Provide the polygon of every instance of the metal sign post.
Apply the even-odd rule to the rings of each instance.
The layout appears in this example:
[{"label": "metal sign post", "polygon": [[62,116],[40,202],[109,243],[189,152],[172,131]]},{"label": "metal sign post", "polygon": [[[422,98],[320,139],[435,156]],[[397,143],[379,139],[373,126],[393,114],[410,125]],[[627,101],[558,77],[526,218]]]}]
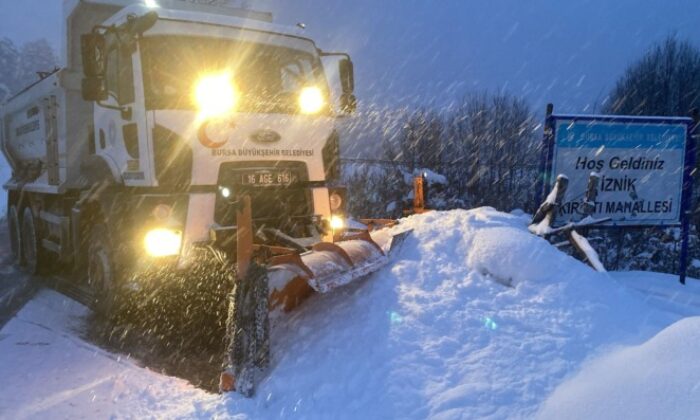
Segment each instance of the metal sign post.
[{"label": "metal sign post", "polygon": [[680,261],[679,265],[680,269],[680,283],[685,284],[688,260],[689,228],[692,204],[693,178],[696,162],[696,142],[700,127],[700,114],[696,108],[691,113],[693,123],[688,126],[687,137],[688,141],[686,149],[685,162],[683,173],[683,195],[681,223],[681,240]]},{"label": "metal sign post", "polygon": [[551,183],[551,177],[549,176],[551,171],[552,149],[554,144],[552,123],[553,105],[551,103],[547,105],[542,145],[540,165],[540,172],[536,188],[536,193],[535,197],[537,206],[541,203],[546,193],[546,190]]}]

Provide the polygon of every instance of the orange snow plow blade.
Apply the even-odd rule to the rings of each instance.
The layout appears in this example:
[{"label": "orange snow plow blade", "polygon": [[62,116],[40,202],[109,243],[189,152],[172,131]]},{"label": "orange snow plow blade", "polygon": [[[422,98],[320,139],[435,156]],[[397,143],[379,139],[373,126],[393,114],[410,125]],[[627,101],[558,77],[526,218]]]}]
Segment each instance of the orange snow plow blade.
[{"label": "orange snow plow blade", "polygon": [[332,242],[319,242],[307,250],[301,248],[297,250],[280,246],[253,245],[250,197],[244,197],[237,218],[236,252],[237,258],[237,277],[231,294],[227,322],[227,353],[225,363],[226,367],[220,378],[220,390],[226,392],[235,390],[248,397],[254,393],[258,373],[269,366],[270,348],[270,312],[290,311],[315,292],[325,293],[376,272],[387,264],[411,232],[410,230],[391,236],[386,229],[376,229],[370,234],[369,229],[349,231]]},{"label": "orange snow plow blade", "polygon": [[308,252],[295,257],[285,256],[272,259],[268,271],[268,281],[270,293],[270,309],[281,307],[286,311],[293,309],[313,292],[325,293],[376,272],[387,264],[411,232],[406,231],[390,237],[384,247],[380,245],[365,231],[334,243],[318,243]]}]

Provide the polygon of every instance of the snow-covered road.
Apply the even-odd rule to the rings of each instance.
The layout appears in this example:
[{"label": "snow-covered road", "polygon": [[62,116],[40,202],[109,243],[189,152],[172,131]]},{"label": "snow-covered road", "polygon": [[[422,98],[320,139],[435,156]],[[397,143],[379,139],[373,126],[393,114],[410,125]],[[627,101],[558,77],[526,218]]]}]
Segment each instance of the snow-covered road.
[{"label": "snow-covered road", "polygon": [[[468,211],[433,212],[403,220],[398,229],[414,228],[395,264],[368,279],[325,296],[314,296],[274,331],[271,372],[253,399],[208,394],[180,380],[141,368],[127,358],[103,351],[80,338],[87,309],[52,291],[42,292],[0,331],[0,396],[0,418],[106,418],[177,417],[304,418],[509,418],[556,417],[577,392],[586,387],[564,385],[595,360],[644,343],[685,316],[700,314],[697,283],[681,289],[672,276],[639,273],[606,275],[594,271],[526,231],[527,218],[485,208]],[[592,404],[604,404],[599,394],[590,392]],[[700,356],[682,360],[700,366]],[[654,337],[677,337],[674,332]],[[696,398],[687,403],[698,409]],[[698,323],[680,326],[685,331]],[[654,404],[653,395],[644,402]],[[606,395],[613,402],[616,393]]]},{"label": "snow-covered road", "polygon": [[0,330],[34,294],[38,287],[31,277],[19,271],[13,266],[11,253],[9,247],[9,236],[5,220],[3,220],[0,213]]},{"label": "snow-covered road", "polygon": [[0,388],[4,390],[0,395],[0,417],[9,419],[32,418],[54,418],[58,419],[79,418],[141,418],[151,416],[163,418],[182,416],[194,413],[194,409],[188,411],[184,398],[193,401],[213,398],[182,380],[159,375],[137,366],[123,356],[111,354],[83,340],[81,336],[88,311],[85,307],[53,291],[44,289],[0,332]]}]

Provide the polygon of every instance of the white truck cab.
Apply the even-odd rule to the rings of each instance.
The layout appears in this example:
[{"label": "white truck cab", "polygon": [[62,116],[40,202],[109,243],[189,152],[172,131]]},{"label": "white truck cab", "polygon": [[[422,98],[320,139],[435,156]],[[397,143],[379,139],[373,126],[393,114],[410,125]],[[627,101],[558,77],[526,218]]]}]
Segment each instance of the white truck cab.
[{"label": "white truck cab", "polygon": [[[323,53],[300,29],[274,25],[271,14],[241,9],[192,4],[176,0],[65,0],[64,67],[7,101],[0,113],[2,148],[13,168],[13,177],[7,183],[10,230],[16,259],[35,272],[49,259],[79,266],[87,262],[88,270],[110,270],[112,266],[148,264],[153,258],[177,260],[182,267],[192,246],[212,241],[224,247],[235,227],[236,201],[243,192],[251,198],[256,241],[308,248],[343,229],[344,190],[332,188],[339,175],[339,138],[334,126],[337,118],[355,109],[352,63],[346,53]],[[336,55],[339,87],[331,87],[321,60]],[[92,246],[103,235],[105,244]]]}]

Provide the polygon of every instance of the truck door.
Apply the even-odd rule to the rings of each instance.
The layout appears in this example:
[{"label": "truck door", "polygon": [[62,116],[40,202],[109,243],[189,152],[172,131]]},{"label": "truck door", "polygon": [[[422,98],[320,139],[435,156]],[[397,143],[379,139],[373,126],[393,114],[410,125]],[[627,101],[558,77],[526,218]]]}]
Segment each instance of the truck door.
[{"label": "truck door", "polygon": [[95,106],[95,152],[116,166],[125,184],[129,186],[146,186],[153,185],[148,156],[147,125],[142,92],[137,87],[135,81],[140,79],[136,73],[135,59],[137,55],[134,47],[117,45],[108,50],[105,77],[109,98]]}]

